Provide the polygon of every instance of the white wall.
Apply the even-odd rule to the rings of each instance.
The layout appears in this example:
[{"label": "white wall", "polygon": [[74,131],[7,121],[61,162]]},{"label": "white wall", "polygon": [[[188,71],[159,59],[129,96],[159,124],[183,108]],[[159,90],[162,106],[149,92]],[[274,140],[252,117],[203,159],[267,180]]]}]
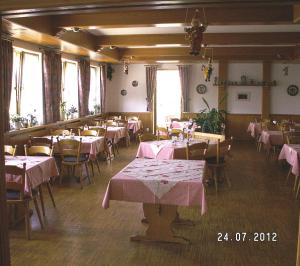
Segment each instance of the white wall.
[{"label": "white wall", "polygon": [[[112,80],[107,80],[107,95],[106,108],[107,112],[146,112],[147,105],[146,102],[146,79],[145,66],[142,64],[130,64],[128,74],[123,73],[123,65],[112,65],[114,72],[112,75]],[[123,88],[127,90],[127,96],[122,96],[120,92]],[[133,79],[138,81],[138,86],[133,88],[132,84]]]},{"label": "white wall", "polygon": [[[237,114],[261,114],[262,90],[262,86],[227,86],[227,109],[228,113]],[[228,68],[228,81],[241,81],[241,76],[244,75],[248,78],[257,81],[262,81],[262,63],[229,63]],[[250,98],[248,101],[242,100],[237,100],[237,94],[241,92],[245,94],[245,92],[250,94]]]},{"label": "white wall", "polygon": [[[202,97],[204,97],[212,109],[213,108],[217,108],[218,104],[218,88],[217,86],[213,86],[213,83],[215,76],[218,76],[218,64],[216,63],[214,64],[213,65],[213,69],[212,76],[210,80],[210,82],[205,82],[203,72],[202,74],[201,68],[202,64],[193,64],[191,67],[190,77],[189,100],[189,112],[198,112],[206,107],[202,99]],[[196,86],[200,84],[204,84],[207,88],[207,92],[204,94],[198,94],[196,90]]]},{"label": "white wall", "polygon": [[[277,63],[272,65],[272,80],[277,80],[277,86],[271,88],[271,114],[300,114],[300,92],[295,96],[291,96],[287,94],[287,89],[289,85],[296,85],[300,89],[300,64],[287,64]],[[286,77],[282,69],[288,66],[288,74]]]}]

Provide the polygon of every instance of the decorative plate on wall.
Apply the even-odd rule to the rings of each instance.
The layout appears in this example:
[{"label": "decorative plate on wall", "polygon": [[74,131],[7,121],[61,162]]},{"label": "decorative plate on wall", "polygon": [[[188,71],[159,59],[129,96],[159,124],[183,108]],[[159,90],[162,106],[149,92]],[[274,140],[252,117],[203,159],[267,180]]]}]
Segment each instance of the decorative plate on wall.
[{"label": "decorative plate on wall", "polygon": [[299,88],[295,85],[290,85],[287,89],[287,93],[291,96],[296,96],[299,92]]},{"label": "decorative plate on wall", "polygon": [[136,80],[132,81],[132,85],[133,87],[137,87],[138,86],[138,82],[139,81]]},{"label": "decorative plate on wall", "polygon": [[197,85],[196,89],[197,93],[201,94],[205,94],[207,90],[207,89],[206,85],[202,84],[198,84],[200,85]]},{"label": "decorative plate on wall", "polygon": [[121,95],[124,96],[128,95],[127,94],[127,90],[123,89],[121,91]]}]

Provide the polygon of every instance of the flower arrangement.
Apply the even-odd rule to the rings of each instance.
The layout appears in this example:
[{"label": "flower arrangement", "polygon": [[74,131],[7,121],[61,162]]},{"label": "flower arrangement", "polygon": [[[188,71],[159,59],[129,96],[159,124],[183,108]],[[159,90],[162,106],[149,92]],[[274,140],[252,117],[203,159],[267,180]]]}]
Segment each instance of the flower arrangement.
[{"label": "flower arrangement", "polygon": [[72,114],[77,113],[78,112],[77,108],[72,105],[68,110],[69,113]]},{"label": "flower arrangement", "polygon": [[99,104],[95,104],[97,105],[94,105],[94,113],[96,114],[101,112],[101,106]]},{"label": "flower arrangement", "polygon": [[24,120],[24,118],[18,114],[14,114],[10,116],[10,120],[13,122],[23,122]]},{"label": "flower arrangement", "polygon": [[37,118],[36,116],[32,114],[29,114],[27,115],[28,119],[27,117],[28,122],[28,126],[34,126],[38,124]]}]

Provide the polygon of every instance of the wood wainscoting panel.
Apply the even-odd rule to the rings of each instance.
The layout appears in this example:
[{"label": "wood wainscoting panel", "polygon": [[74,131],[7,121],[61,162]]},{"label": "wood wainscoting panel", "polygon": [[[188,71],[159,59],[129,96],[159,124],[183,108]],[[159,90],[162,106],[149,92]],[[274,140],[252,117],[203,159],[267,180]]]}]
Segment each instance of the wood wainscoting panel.
[{"label": "wood wainscoting panel", "polygon": [[234,139],[241,140],[251,140],[251,137],[249,133],[247,133],[247,130],[249,123],[255,121],[255,119],[259,120],[261,116],[260,114],[227,114],[226,117],[226,135],[229,136],[233,136]]}]

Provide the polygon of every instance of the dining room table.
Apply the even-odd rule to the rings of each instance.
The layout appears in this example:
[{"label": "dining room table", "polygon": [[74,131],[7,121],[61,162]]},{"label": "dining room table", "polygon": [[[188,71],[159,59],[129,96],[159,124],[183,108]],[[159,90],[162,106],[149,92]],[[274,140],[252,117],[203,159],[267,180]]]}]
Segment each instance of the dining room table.
[{"label": "dining room table", "polygon": [[[16,166],[22,168],[24,163],[26,163],[25,187],[25,194],[31,195],[33,189],[37,188],[42,184],[49,181],[50,178],[54,177],[59,176],[59,172],[54,157],[38,156],[11,156],[5,155],[5,165]],[[17,176],[13,176],[6,174],[6,181],[11,181],[20,182],[22,177]]]},{"label": "dining room table", "polygon": [[247,132],[250,133],[251,137],[256,138],[260,136],[262,130],[261,123],[255,122],[250,122],[247,129]]},{"label": "dining room table", "polygon": [[[164,140],[152,141],[140,142],[137,152],[136,157],[139,158],[148,158],[164,160],[177,159],[185,159],[186,155],[186,149],[188,140],[184,139],[183,141],[173,140]],[[206,141],[204,142],[208,142],[208,148],[205,157],[207,158],[216,156],[217,146],[217,141]],[[189,145],[203,142],[205,140],[197,139],[189,139]]]},{"label": "dining room table", "polygon": [[137,235],[130,238],[133,241],[154,241],[169,242],[187,244],[189,240],[174,235],[172,228],[173,221],[175,221],[178,214],[177,209],[178,206],[200,206],[200,214],[203,215],[207,209],[203,180],[206,175],[206,162],[199,160],[166,160],[146,159],[136,158],[118,173],[110,179],[105,195],[102,202],[102,207],[107,209],[111,200],[119,201],[136,202],[142,203],[145,217],[148,222],[148,227],[144,235]]},{"label": "dining room table", "polygon": [[[295,181],[297,181],[297,180],[300,175],[300,144],[284,144],[279,155],[278,159],[281,160],[286,160],[287,163],[291,166],[290,171],[291,173],[295,175],[296,179]],[[294,184],[294,188],[295,190],[295,186]]]},{"label": "dining room table", "polygon": [[92,160],[96,160],[97,156],[99,153],[104,151],[105,149],[105,138],[102,136],[45,136],[50,139],[52,137],[53,139],[54,153],[58,153],[58,148],[57,139],[73,139],[79,141],[81,138],[82,143],[81,144],[81,153],[89,154],[89,158]]},{"label": "dining room table", "polygon": [[261,134],[259,138],[259,142],[261,142],[264,146],[265,149],[269,152],[272,147],[277,146],[282,146],[284,143],[284,136],[282,131],[270,130],[262,130]]},{"label": "dining room table", "polygon": [[137,134],[135,133],[138,132],[142,127],[142,121],[140,120],[128,120],[128,130],[131,130],[133,134]]}]

